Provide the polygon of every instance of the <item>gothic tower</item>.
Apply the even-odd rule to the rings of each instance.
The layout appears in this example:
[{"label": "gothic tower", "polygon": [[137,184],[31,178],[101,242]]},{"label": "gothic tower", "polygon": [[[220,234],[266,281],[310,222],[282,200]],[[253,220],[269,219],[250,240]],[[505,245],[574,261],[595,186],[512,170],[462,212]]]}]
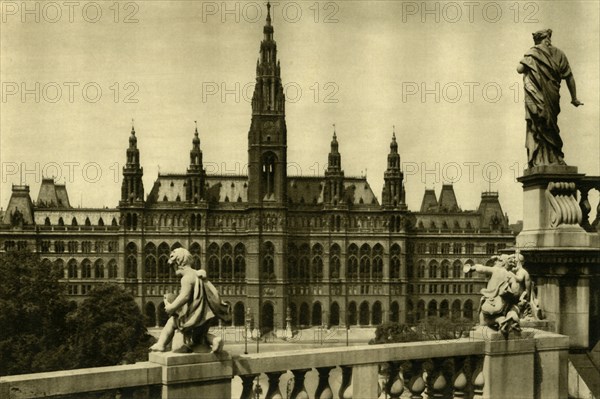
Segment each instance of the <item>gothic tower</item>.
[{"label": "gothic tower", "polygon": [[187,170],[186,189],[186,201],[190,203],[195,204],[204,199],[205,170],[203,169],[202,154],[200,147],[200,142],[198,130],[196,125],[193,142],[193,146],[190,152],[190,164]]},{"label": "gothic tower", "polygon": [[273,39],[273,26],[271,25],[270,4],[267,3],[268,12],[264,31],[264,38],[261,43],[260,56],[257,62],[256,73],[256,83],[252,101],[252,119],[248,137],[248,151],[249,155],[248,176],[248,199],[251,204],[271,203],[282,205],[286,204],[286,193],[287,137],[285,119],[285,99],[280,74],[280,65],[277,59],[277,48],[276,43]]},{"label": "gothic tower", "polygon": [[133,125],[129,139],[129,147],[126,152],[127,162],[123,169],[123,177],[121,197],[121,201],[120,206],[131,205],[135,203],[143,203],[144,191],[142,178],[143,176],[143,169],[140,165],[140,159],[139,150],[137,147],[137,139],[135,135],[135,130]]},{"label": "gothic tower", "polygon": [[398,152],[398,145],[396,141],[395,131],[394,130],[387,161],[387,169],[384,174],[384,186],[382,194],[382,205],[387,208],[405,208],[405,197],[403,179],[403,174],[400,165],[400,156]]},{"label": "gothic tower", "polygon": [[336,206],[343,201],[344,189],[344,173],[341,167],[341,156],[339,152],[339,148],[335,127],[331,144],[331,149],[328,158],[328,166],[325,173],[324,203],[327,205],[331,205]]}]

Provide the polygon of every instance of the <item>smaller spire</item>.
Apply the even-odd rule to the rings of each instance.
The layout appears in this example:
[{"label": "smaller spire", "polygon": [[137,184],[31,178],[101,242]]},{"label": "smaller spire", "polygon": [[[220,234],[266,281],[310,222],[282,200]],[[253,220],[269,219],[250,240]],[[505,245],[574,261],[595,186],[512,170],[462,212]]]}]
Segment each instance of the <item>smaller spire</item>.
[{"label": "smaller spire", "polygon": [[336,127],[335,122],[333,125],[332,123],[333,129],[333,138],[336,139],[337,139],[336,132]]},{"label": "smaller spire", "polygon": [[133,117],[132,120],[132,125],[131,134],[134,135],[135,135],[134,119]]},{"label": "smaller spire", "polygon": [[267,2],[267,8],[268,12],[266,20],[268,26],[271,26],[271,18],[270,11],[271,7],[270,2]]},{"label": "smaller spire", "polygon": [[395,125],[393,125],[393,141],[396,141],[396,138]]},{"label": "smaller spire", "polygon": [[199,145],[200,143],[199,134],[198,130],[197,121],[193,121],[195,122],[195,129],[193,143],[195,145]]}]

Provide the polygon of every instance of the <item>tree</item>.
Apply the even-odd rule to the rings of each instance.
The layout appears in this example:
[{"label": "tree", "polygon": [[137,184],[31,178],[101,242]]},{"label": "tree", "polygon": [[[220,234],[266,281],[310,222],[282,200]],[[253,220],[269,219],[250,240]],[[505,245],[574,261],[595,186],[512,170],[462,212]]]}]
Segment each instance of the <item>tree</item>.
[{"label": "tree", "polygon": [[96,287],[89,292],[89,297],[80,304],[76,310],[68,316],[68,321],[71,331],[69,342],[74,364],[78,367],[94,367],[112,365],[123,363],[132,363],[139,360],[147,360],[148,347],[153,343],[154,338],[149,335],[144,324],[144,317],[133,296],[118,285],[112,284],[103,284]]},{"label": "tree", "polygon": [[64,363],[66,351],[64,337],[68,335],[66,315],[74,307],[65,298],[63,288],[58,281],[62,276],[62,271],[54,269],[50,262],[42,262],[37,254],[26,251],[10,251],[0,255],[0,375],[5,375],[46,371],[61,368]]}]

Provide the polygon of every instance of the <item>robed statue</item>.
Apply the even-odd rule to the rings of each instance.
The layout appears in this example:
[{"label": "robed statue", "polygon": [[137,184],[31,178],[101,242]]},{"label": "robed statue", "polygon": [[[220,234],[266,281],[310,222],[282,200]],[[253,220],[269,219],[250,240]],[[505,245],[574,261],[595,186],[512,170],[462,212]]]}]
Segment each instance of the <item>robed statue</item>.
[{"label": "robed statue", "polygon": [[218,291],[206,278],[206,271],[192,269],[193,259],[189,251],[183,248],[177,248],[172,251],[168,262],[171,266],[176,268],[176,275],[181,277],[181,287],[179,295],[170,294],[164,295],[165,310],[170,316],[160,335],[158,342],[151,347],[150,351],[167,351],[176,331],[183,334],[183,345],[176,348],[172,348],[174,352],[182,353],[191,352],[198,346],[209,346],[213,352],[219,352],[223,346],[222,338],[209,334],[209,328],[220,319],[227,321],[231,319],[231,309],[229,305],[221,301]]},{"label": "robed statue", "polygon": [[526,144],[529,167],[544,165],[565,165],[562,149],[563,145],[557,121],[560,110],[560,97],[559,93],[561,80],[565,80],[571,96],[571,104],[577,107],[584,104],[577,99],[575,81],[567,57],[562,51],[551,44],[552,30],[546,29],[533,33],[534,46],[527,51],[517,68],[517,72],[524,75],[525,106],[527,130],[526,135]]}]

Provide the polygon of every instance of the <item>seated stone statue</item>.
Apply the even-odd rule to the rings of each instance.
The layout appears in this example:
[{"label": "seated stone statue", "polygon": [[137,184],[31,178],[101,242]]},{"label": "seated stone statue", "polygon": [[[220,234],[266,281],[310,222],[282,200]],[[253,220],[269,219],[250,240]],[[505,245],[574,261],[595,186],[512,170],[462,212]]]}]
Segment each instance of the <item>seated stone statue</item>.
[{"label": "seated stone statue", "polygon": [[486,288],[481,289],[482,296],[479,309],[480,320],[480,324],[501,332],[506,338],[510,331],[520,331],[519,320],[520,318],[518,305],[521,293],[519,280],[513,271],[511,257],[507,255],[491,257],[495,264],[491,267],[478,264],[465,266],[465,272],[475,271],[490,275]]},{"label": "seated stone statue", "polygon": [[165,310],[170,317],[163,329],[157,342],[150,347],[150,351],[166,351],[173,338],[176,331],[182,332],[184,345],[179,348],[173,348],[173,352],[181,353],[192,352],[198,345],[208,345],[215,352],[221,351],[223,343],[221,338],[208,333],[210,327],[219,319],[227,321],[231,319],[231,310],[229,305],[221,301],[218,291],[206,278],[206,272],[202,270],[195,270],[191,267],[193,258],[189,251],[183,248],[177,248],[172,251],[168,263],[176,268],[176,275],[181,276],[181,290],[177,298],[172,294],[164,296]]}]

